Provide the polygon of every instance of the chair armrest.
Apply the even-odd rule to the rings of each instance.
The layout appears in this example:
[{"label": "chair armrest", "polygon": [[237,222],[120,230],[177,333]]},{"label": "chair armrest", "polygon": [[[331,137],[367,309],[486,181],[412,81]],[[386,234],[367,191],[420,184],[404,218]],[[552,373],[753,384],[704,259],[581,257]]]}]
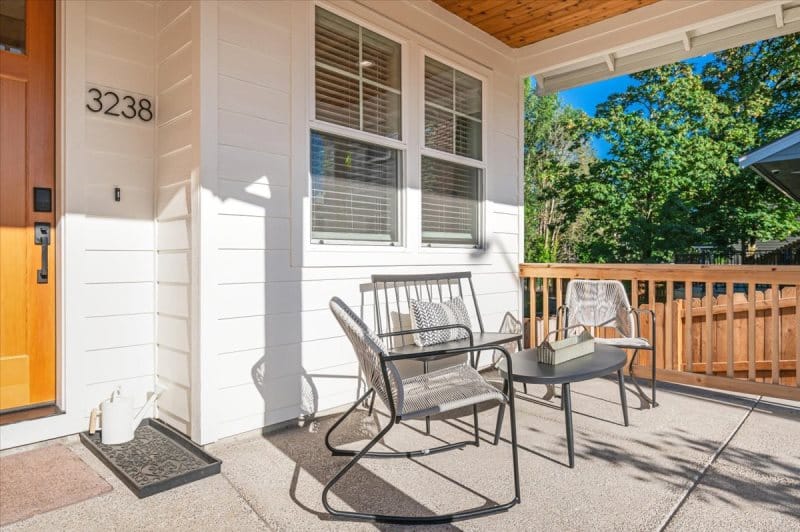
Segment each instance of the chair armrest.
[{"label": "chair armrest", "polygon": [[[429,354],[424,353],[418,354],[387,355],[382,357],[385,361],[407,360],[410,359],[417,359],[429,357],[445,358],[470,353],[476,350],[472,347],[461,347],[433,352]],[[511,368],[510,354],[507,349],[499,345],[490,345],[492,346],[481,347],[480,350],[485,351],[497,350],[502,352],[507,359],[508,367]]]},{"label": "chair armrest", "polygon": [[639,315],[645,313],[650,314],[651,318],[652,338],[655,338],[655,332],[656,324],[655,326],[656,314],[653,309],[645,309],[631,308],[630,313],[635,315],[635,321],[636,329],[635,333],[636,337],[641,336],[641,326],[640,319]]},{"label": "chair armrest", "polygon": [[382,333],[378,335],[381,338],[410,335],[427,332],[450,329],[462,329],[466,331],[470,342],[470,346],[474,345],[473,333],[470,328],[462,324],[449,324],[447,325],[435,326],[429,327]]}]

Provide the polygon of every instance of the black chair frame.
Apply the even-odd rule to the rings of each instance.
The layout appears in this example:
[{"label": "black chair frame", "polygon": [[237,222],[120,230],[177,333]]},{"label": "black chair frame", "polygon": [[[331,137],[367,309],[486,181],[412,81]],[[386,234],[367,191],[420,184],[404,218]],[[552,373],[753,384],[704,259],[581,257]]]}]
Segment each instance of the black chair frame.
[{"label": "black chair frame", "polygon": [[[656,396],[656,349],[655,345],[656,341],[656,315],[654,310],[650,309],[641,309],[631,308],[629,312],[634,317],[634,336],[639,337],[641,330],[641,314],[649,314],[651,325],[651,339],[649,347],[630,348],[634,351],[628,366],[628,373],[640,399],[641,404],[645,408],[657,407]],[[640,350],[652,352],[651,371],[651,395],[649,398],[641,387],[636,377],[634,369],[638,356]],[[569,324],[569,310],[564,304],[557,309],[557,322],[561,325],[557,325],[559,331],[565,331],[572,328]]]},{"label": "black chair frame", "polygon": [[[432,516],[407,516],[376,514],[337,510],[332,507],[328,500],[328,494],[335,484],[362,458],[409,458],[434,454],[464,447],[468,445],[479,445],[476,408],[475,410],[475,439],[442,445],[437,447],[412,451],[378,452],[369,451],[394,427],[404,419],[397,411],[391,393],[388,393],[390,422],[359,451],[334,447],[330,442],[330,436],[335,430],[374,390],[370,388],[330,427],[325,436],[325,444],[334,456],[350,456],[354,457],[326,484],[322,494],[322,504],[330,514],[339,517],[379,522],[412,525],[429,525],[446,523],[483,516],[508,510],[520,502],[520,488],[518,454],[514,400],[513,393],[504,395],[509,406],[514,487],[514,496],[509,502],[457,512]],[[387,362],[419,358],[419,355],[390,355],[375,345],[374,348],[381,353],[381,369],[385,390],[392,390],[386,366]],[[470,353],[471,347],[457,349],[441,350],[436,356],[454,356]],[[492,348],[500,351],[506,359],[510,371],[512,362],[510,353],[500,345]]]}]

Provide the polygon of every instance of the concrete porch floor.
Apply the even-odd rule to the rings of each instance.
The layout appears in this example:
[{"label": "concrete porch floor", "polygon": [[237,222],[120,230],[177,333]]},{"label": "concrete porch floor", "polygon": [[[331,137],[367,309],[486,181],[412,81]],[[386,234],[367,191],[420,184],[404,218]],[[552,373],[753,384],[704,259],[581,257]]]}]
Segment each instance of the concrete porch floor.
[{"label": "concrete porch floor", "polygon": [[[567,468],[563,413],[556,407],[541,405],[519,392],[516,404],[523,502],[508,512],[440,527],[467,530],[692,530],[785,530],[800,527],[800,403],[663,384],[659,390],[659,408],[641,411],[629,385],[630,427],[623,427],[616,381],[601,379],[573,385],[576,468]],[[8,526],[8,530],[71,530],[112,529],[230,530],[389,529],[393,526],[332,520],[320,503],[321,488],[347,460],[330,456],[323,444],[324,433],[338,416],[327,416],[304,426],[267,433],[249,433],[212,444],[206,449],[223,460],[222,474],[139,501],[110,472],[73,437],[66,444],[114,486],[110,493]],[[362,460],[339,485],[333,501],[341,508],[423,515],[479,506],[491,501],[507,501],[512,495],[508,415],[499,447],[489,444],[496,414],[495,407],[480,414],[484,440],[479,448],[473,447],[418,459]],[[411,449],[437,445],[436,440],[454,441],[470,437],[471,414],[434,421],[431,439],[424,437],[422,421],[399,426],[388,433],[385,448]],[[355,445],[373,433],[386,416],[358,411],[333,440]],[[531,396],[543,394],[544,387],[530,387]]]}]

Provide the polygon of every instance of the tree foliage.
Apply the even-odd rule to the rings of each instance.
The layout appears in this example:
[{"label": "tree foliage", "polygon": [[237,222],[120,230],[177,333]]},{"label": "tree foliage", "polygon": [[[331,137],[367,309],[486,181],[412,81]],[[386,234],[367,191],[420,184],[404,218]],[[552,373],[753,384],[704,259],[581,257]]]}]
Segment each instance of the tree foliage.
[{"label": "tree foliage", "polygon": [[[598,106],[595,119],[559,104],[555,97],[526,97],[526,213],[529,217],[526,259],[563,260],[565,248],[580,262],[664,262],[700,243],[722,247],[744,245],[757,239],[782,238],[800,232],[800,205],[781,195],[754,172],[737,166],[739,156],[800,127],[800,45],[797,34],[719,52],[698,71],[686,62],[667,65],[632,75],[633,83]],[[588,134],[595,135],[609,144],[608,154],[600,160],[592,156],[588,147]],[[572,233],[567,248],[559,241]],[[587,127],[587,135],[569,128]]]},{"label": "tree foliage", "polygon": [[581,176],[587,176],[593,156],[589,143],[589,117],[582,111],[563,105],[556,95],[538,96],[532,89],[530,82],[526,79],[524,118],[525,151],[524,156],[526,243],[526,262],[550,262],[571,260],[571,244],[575,233],[570,231],[576,219],[577,211],[570,207],[570,190],[573,182]]}]

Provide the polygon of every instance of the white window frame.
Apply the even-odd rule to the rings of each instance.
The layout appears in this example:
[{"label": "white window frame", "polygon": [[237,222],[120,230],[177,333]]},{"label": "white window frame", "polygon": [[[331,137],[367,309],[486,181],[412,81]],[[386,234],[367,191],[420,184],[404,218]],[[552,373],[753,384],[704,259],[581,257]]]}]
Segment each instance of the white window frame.
[{"label": "white window frame", "polygon": [[[488,129],[487,125],[488,113],[488,98],[489,78],[485,75],[437,53],[429,49],[422,49],[418,59],[420,76],[419,117],[420,156],[417,162],[420,174],[420,199],[417,211],[420,225],[419,244],[423,250],[446,249],[485,249],[487,172],[488,168]],[[481,160],[442,151],[425,145],[425,114],[426,110],[425,93],[425,61],[427,57],[479,80],[481,84]],[[479,170],[477,217],[477,242],[472,244],[438,243],[422,243],[421,220],[422,216],[421,205],[421,185],[422,181],[421,166],[423,156],[441,160],[474,168]]]},{"label": "white window frame", "polygon": [[[492,72],[490,68],[450,49],[443,43],[420,34],[412,28],[398,24],[372,8],[354,3],[340,4],[325,0],[298,2],[292,5],[292,23],[291,86],[300,88],[292,99],[291,159],[290,265],[297,268],[361,267],[364,276],[379,267],[427,266],[434,267],[472,267],[492,264],[492,257],[487,251],[484,222],[480,231],[482,244],[480,250],[464,245],[445,245],[423,246],[421,242],[421,158],[424,147],[424,55],[429,56],[479,79],[483,84],[482,96],[483,116],[482,149],[483,161],[478,162],[482,170],[482,201],[479,210],[481,221],[486,221],[488,191],[486,187],[487,169],[491,164],[488,149],[492,105],[490,100]],[[311,214],[310,133],[312,129],[401,150],[401,187],[398,207],[401,244],[394,246],[360,241],[315,243],[311,238]],[[315,120],[315,57],[315,7],[320,7],[401,44],[401,107],[401,141]],[[434,151],[436,157],[453,158],[454,162],[463,163],[462,157]],[[465,164],[475,165],[477,161],[470,159]]]},{"label": "white window frame", "polygon": [[[408,42],[404,39],[341,10],[324,2],[311,3],[310,86],[309,120],[307,133],[310,139],[311,132],[316,132],[333,135],[396,150],[398,155],[397,214],[397,233],[396,240],[389,242],[352,239],[313,239],[311,235],[310,220],[312,205],[310,205],[308,225],[308,235],[304,234],[304,239],[313,246],[327,248],[345,246],[347,250],[354,251],[353,247],[366,247],[373,251],[375,247],[402,248],[406,246],[405,220],[406,204],[405,191],[407,187],[405,175],[408,167],[407,149],[408,123],[407,80],[406,57],[408,53]],[[316,78],[315,27],[317,7],[321,8],[375,33],[400,45],[401,88],[400,109],[401,115],[399,140],[316,119]],[[310,172],[309,172],[307,195],[312,198]],[[310,161],[310,140],[307,157]]]}]

